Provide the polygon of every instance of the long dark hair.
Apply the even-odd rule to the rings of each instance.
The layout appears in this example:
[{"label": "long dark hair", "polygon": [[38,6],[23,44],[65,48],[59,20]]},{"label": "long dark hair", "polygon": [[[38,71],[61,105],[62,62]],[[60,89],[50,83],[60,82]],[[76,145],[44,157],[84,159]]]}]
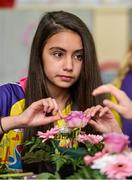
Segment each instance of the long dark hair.
[{"label": "long dark hair", "polygon": [[[56,11],[54,12],[49,12],[44,15],[41,20],[36,31],[33,41],[31,49],[30,60],[27,85],[25,95],[26,102],[25,107],[26,108],[32,103],[40,99],[50,97],[50,95],[46,83],[46,79],[42,63],[42,52],[45,45],[48,39],[53,35],[57,33],[66,29],[69,29],[79,34],[81,38],[83,46],[84,54],[84,58],[81,73],[79,78],[77,82],[70,88],[71,92],[71,97],[73,102],[73,106],[76,105],[77,109],[83,111],[89,107],[94,106],[98,104],[102,104],[103,96],[95,97],[91,96],[93,89],[102,84],[97,60],[95,47],[93,38],[90,32],[84,22],[80,18],[73,14],[68,12],[60,11]],[[44,127],[41,127],[30,128],[26,128],[24,134],[25,139],[28,139],[35,135],[38,130],[44,130]]]}]

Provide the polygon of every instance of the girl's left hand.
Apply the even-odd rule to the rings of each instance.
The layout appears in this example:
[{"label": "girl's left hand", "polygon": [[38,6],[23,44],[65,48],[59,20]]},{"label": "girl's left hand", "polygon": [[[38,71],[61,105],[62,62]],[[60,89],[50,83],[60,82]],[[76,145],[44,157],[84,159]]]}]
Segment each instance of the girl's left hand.
[{"label": "girl's left hand", "polygon": [[102,107],[101,105],[97,105],[87,109],[87,110],[84,111],[84,114],[89,117],[90,116],[91,116],[91,120],[90,118],[89,124],[95,128],[96,130],[102,133],[106,133],[113,132],[121,133],[122,132],[121,129],[118,124],[113,114],[109,108],[107,107]]}]

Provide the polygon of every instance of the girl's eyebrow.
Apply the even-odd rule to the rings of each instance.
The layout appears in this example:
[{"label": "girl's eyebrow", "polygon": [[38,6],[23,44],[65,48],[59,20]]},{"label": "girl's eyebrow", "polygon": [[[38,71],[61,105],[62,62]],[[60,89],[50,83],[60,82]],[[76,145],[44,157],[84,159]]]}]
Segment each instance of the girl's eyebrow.
[{"label": "girl's eyebrow", "polygon": [[52,47],[48,50],[52,51],[53,50],[60,50],[66,52],[66,50],[60,47]]},{"label": "girl's eyebrow", "polygon": [[75,53],[83,53],[83,49],[77,49],[79,50],[75,50]]},{"label": "girl's eyebrow", "polygon": [[[48,50],[52,51],[53,50],[60,50],[64,52],[65,52],[67,51],[63,48],[59,47],[52,47]],[[75,53],[80,53],[81,52],[82,54],[83,50],[84,49],[78,49],[73,52]]]}]

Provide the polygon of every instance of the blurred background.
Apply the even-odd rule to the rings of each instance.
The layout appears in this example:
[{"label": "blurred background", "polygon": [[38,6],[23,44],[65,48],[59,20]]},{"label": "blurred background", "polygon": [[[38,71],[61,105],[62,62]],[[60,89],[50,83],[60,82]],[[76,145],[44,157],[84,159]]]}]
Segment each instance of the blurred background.
[{"label": "blurred background", "polygon": [[59,10],[63,10],[68,11],[74,13],[80,17],[87,25],[93,35],[95,41],[99,63],[100,65],[103,82],[106,83],[113,81],[116,77],[119,66],[127,50],[129,41],[132,36],[132,0],[0,0],[0,83],[19,81],[20,78],[27,75],[27,71],[29,59],[30,48],[33,36],[37,25],[43,13],[48,11]]}]

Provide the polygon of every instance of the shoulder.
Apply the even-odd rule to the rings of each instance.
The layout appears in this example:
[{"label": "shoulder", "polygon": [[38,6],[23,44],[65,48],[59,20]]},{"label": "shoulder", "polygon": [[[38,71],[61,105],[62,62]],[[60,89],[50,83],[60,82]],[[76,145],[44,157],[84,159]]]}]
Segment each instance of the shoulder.
[{"label": "shoulder", "polygon": [[10,109],[13,105],[14,104],[18,101],[22,99],[24,99],[24,92],[20,84],[18,83],[8,83],[4,84],[1,84],[0,87],[0,114],[1,116],[5,116],[9,115]]},{"label": "shoulder", "polygon": [[14,94],[15,95],[20,97],[24,97],[24,92],[20,84],[18,83],[8,83],[4,84],[0,84],[0,98],[2,94],[9,96]]}]

